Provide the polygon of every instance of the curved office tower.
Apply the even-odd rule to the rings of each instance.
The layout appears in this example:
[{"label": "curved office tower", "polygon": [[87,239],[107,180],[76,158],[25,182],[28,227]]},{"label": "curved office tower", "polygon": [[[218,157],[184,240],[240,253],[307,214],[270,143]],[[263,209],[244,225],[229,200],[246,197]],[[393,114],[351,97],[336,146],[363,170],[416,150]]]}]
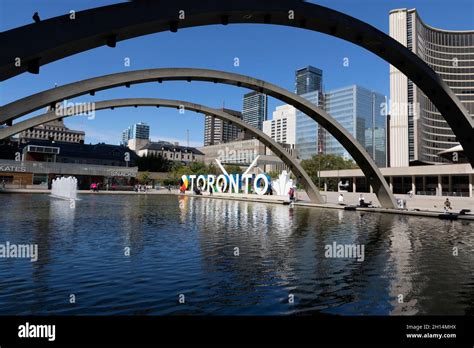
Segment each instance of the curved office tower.
[{"label": "curved office tower", "polygon": [[[456,138],[443,116],[424,94],[402,72],[390,65],[390,115],[390,167],[402,167],[419,162],[430,164],[447,162],[436,154],[459,144]],[[474,118],[474,30],[464,31],[455,31],[436,29],[424,23],[415,9],[398,9],[390,11],[390,36],[397,40],[415,53],[432,67],[455,93],[470,114]]]}]

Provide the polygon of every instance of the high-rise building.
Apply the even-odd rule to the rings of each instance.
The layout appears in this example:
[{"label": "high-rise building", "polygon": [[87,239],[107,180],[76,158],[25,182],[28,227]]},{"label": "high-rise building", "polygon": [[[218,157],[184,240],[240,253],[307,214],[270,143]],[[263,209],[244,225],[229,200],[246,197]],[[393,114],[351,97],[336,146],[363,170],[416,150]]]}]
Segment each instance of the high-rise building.
[{"label": "high-rise building", "polygon": [[150,136],[150,127],[148,124],[140,122],[129,127],[122,132],[122,145],[128,145],[128,141],[133,139],[148,140],[149,140]]},{"label": "high-rise building", "polygon": [[[325,131],[317,122],[302,112],[298,110],[296,112],[296,149],[297,155],[301,160],[310,159],[314,156],[320,153],[324,153],[325,141],[324,137]],[[314,91],[300,96],[303,97],[318,107],[323,108],[323,94],[319,91]]]},{"label": "high-rise building", "polygon": [[[233,141],[237,139],[239,135],[240,129],[236,126],[227,121],[222,120],[210,115],[205,115],[204,140],[204,146],[216,145]],[[237,111],[226,109],[221,110],[225,112],[234,116],[239,119],[242,119],[242,114]]]},{"label": "high-rise building", "polygon": [[247,123],[252,126],[261,130],[263,129],[263,122],[267,120],[267,112],[268,98],[265,94],[255,91],[244,95],[243,102],[243,106],[242,117],[243,121]]},{"label": "high-rise building", "polygon": [[[323,127],[320,127],[318,123],[305,114],[298,110],[296,113],[296,151],[300,159],[309,159],[313,156],[319,153],[324,153],[325,143],[325,131]],[[306,67],[295,71],[295,93],[308,100],[319,107],[323,107],[323,85],[322,80],[323,74],[322,70],[311,66]]]},{"label": "high-rise building", "polygon": [[[379,167],[385,167],[387,163],[386,158],[386,120],[385,109],[386,98],[381,94],[356,85],[341,88],[325,93],[325,110],[348,131],[353,135],[360,144],[364,147],[374,160]],[[332,135],[326,134],[326,142],[325,153],[338,155],[347,158],[352,158],[346,150]]]},{"label": "high-rise building", "polygon": [[20,133],[19,138],[22,143],[32,140],[45,140],[58,141],[72,143],[84,143],[85,137],[85,132],[81,131],[73,130],[67,128],[62,120],[55,120],[26,130]]},{"label": "high-rise building", "polygon": [[297,95],[301,95],[316,91],[323,91],[322,80],[323,73],[321,69],[316,68],[312,66],[308,66],[297,70],[295,74],[295,92]]},{"label": "high-rise building", "polygon": [[[391,167],[402,167],[419,162],[430,164],[446,162],[436,155],[440,152],[458,145],[456,138],[443,116],[419,88],[401,72],[394,67],[390,65],[390,149],[389,154]],[[425,61],[448,85],[474,118],[474,31],[455,31],[436,29],[424,23],[415,9],[395,9],[389,13],[390,35]]]},{"label": "high-rise building", "polygon": [[279,143],[284,144],[295,145],[296,141],[296,110],[293,106],[289,105],[283,105],[277,107],[273,114],[272,120],[268,120],[264,122],[263,127],[263,132],[269,136],[275,141]]}]

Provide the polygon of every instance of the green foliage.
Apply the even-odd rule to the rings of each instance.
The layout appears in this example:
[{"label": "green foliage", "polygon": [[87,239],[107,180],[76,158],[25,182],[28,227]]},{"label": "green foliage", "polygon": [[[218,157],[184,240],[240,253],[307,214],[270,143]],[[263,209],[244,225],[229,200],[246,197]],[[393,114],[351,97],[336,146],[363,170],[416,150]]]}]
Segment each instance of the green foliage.
[{"label": "green foliage", "polygon": [[[315,184],[318,184],[318,171],[332,170],[355,169],[359,167],[351,160],[347,160],[340,156],[334,155],[328,155],[318,154],[307,160],[303,160],[301,163],[302,166],[311,178]],[[329,179],[328,183],[331,187],[335,185],[337,188],[337,182],[333,182]],[[321,185],[323,182],[321,179]]]},{"label": "green foliage", "polygon": [[162,172],[170,172],[172,165],[170,161],[162,157],[161,154],[154,154],[152,155],[143,157],[139,157],[136,161],[136,165],[138,166],[139,171]]},{"label": "green foliage", "polygon": [[278,178],[281,173],[277,171],[270,171],[268,174],[272,180],[274,180]]},{"label": "green foliage", "polygon": [[140,183],[144,184],[148,184],[150,180],[150,173],[148,172],[144,172],[140,174],[139,178],[138,178]]},{"label": "green foliage", "polygon": [[229,174],[243,174],[243,172],[240,166],[234,165],[225,165],[224,168],[227,172]]}]

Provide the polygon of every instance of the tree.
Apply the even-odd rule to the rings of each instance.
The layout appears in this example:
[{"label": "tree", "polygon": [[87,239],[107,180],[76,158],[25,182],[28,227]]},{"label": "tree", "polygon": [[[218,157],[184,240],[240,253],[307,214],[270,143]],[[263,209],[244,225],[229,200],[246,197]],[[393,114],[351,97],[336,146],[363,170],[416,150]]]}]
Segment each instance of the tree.
[{"label": "tree", "polygon": [[281,173],[278,171],[270,171],[268,174],[272,180],[274,180],[278,178]]},{"label": "tree", "polygon": [[148,184],[148,183],[150,180],[150,173],[148,172],[144,172],[140,174],[139,179],[140,183],[144,184]]},{"label": "tree", "polygon": [[[310,159],[301,161],[302,166],[311,178],[316,185],[319,185],[318,174],[319,171],[332,170],[354,169],[359,168],[352,160],[346,159],[341,156],[335,155],[329,155],[319,154],[314,156]],[[328,185],[332,188],[337,187],[337,183],[333,180],[327,180]]]},{"label": "tree", "polygon": [[242,174],[242,170],[240,166],[236,165],[225,165],[224,168],[227,172],[229,174]]},{"label": "tree", "polygon": [[137,159],[136,163],[140,171],[161,172],[169,172],[171,169],[171,162],[160,155],[162,154],[151,154],[151,155],[140,157]]}]

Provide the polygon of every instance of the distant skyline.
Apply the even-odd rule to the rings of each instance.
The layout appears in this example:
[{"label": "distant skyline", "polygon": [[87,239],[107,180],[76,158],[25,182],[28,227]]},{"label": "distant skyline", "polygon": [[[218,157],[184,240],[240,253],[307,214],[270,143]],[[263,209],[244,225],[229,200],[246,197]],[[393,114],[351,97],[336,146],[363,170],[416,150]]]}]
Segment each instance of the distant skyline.
[{"label": "distant skyline", "polygon": [[[256,77],[274,83],[294,92],[295,88],[295,71],[310,64],[324,71],[324,90],[330,90],[356,84],[389,96],[389,64],[371,53],[350,43],[319,33],[281,26],[246,24],[247,25],[207,26],[180,30],[176,33],[164,32],[119,42],[116,48],[102,47],[75,55],[42,67],[40,75],[22,74],[0,84],[0,104],[4,104],[51,87],[106,74],[149,68],[172,67],[192,67],[222,70]],[[180,115],[177,110],[160,108],[125,108],[98,112],[94,121],[81,116],[65,120],[67,127],[86,131],[86,143],[104,142],[114,144],[120,144],[122,131],[131,124],[145,122],[150,125],[152,140],[162,140],[186,144],[186,129],[190,130],[190,146],[199,146],[203,144],[204,116],[189,112]],[[347,0],[321,0],[312,2],[329,7],[365,21],[386,33],[388,28],[389,11],[398,8],[416,8],[424,22],[433,27],[452,30],[472,30],[474,26],[474,3],[469,0],[442,1],[438,0],[388,1],[368,0],[355,2]],[[241,88],[198,82],[167,82],[160,85],[151,83],[133,86],[129,89],[117,88],[97,93],[95,97],[85,96],[76,98],[70,101],[97,101],[115,98],[136,97],[150,97],[186,100],[213,107],[224,107],[241,111],[243,95],[250,91]],[[42,0],[22,0],[20,6],[18,1],[0,0],[0,32],[31,23],[32,14],[38,11],[42,20],[67,13],[120,2],[115,0],[94,1],[90,0]],[[268,115],[272,114],[276,106],[284,104],[270,97],[268,103]],[[130,67],[123,66],[126,58],[130,59]],[[234,66],[234,58],[239,58],[240,66]],[[347,57],[349,66],[343,64]]]}]

